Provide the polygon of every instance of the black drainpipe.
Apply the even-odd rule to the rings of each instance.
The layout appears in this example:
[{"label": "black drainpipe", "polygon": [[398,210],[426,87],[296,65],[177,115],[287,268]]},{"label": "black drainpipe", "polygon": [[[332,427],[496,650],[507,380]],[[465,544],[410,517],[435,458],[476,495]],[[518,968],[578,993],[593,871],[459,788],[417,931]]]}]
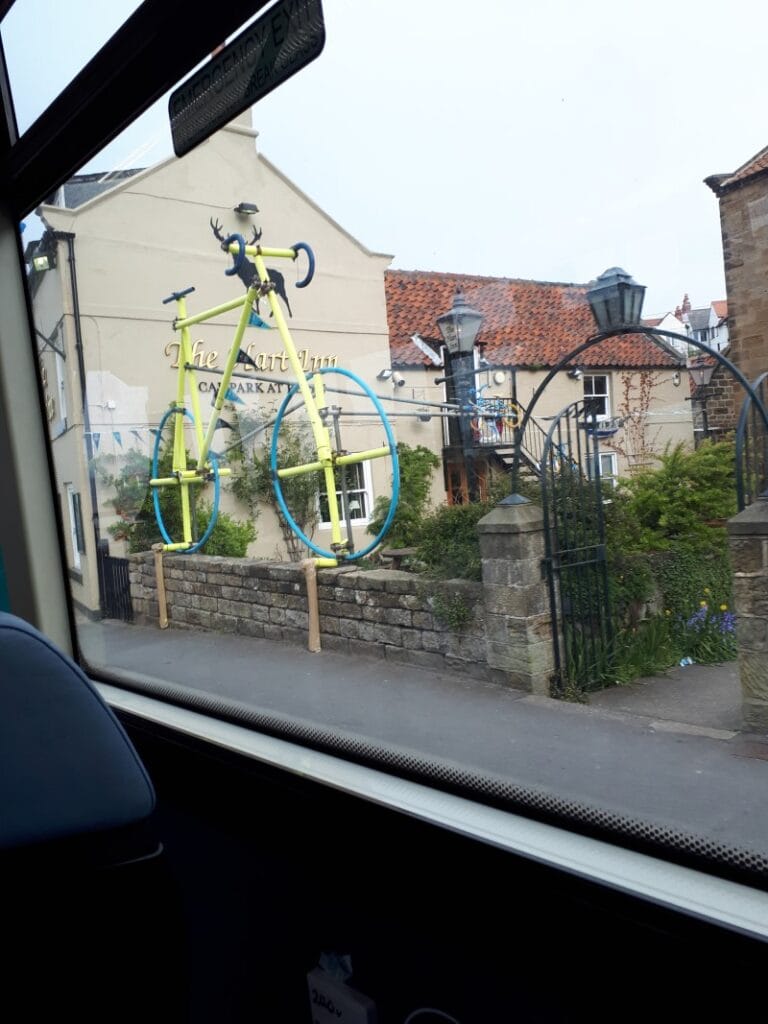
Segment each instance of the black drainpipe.
[{"label": "black drainpipe", "polygon": [[87,398],[86,375],[80,315],[79,300],[75,255],[75,234],[71,232],[53,231],[53,237],[58,241],[66,242],[69,268],[75,335],[75,343],[83,418],[89,486],[92,510],[92,524],[95,542],[97,571],[100,605],[103,614],[106,608],[105,584],[103,570],[97,492],[95,474],[92,463],[93,449],[90,418]]}]

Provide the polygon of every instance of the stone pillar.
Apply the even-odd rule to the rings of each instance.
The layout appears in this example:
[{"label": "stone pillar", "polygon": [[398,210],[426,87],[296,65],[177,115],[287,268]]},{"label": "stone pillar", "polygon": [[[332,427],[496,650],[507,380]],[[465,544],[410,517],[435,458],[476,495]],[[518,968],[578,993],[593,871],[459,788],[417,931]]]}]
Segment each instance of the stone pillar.
[{"label": "stone pillar", "polygon": [[742,714],[744,727],[768,732],[768,500],[761,498],[728,521],[728,530],[731,558],[734,575],[734,607],[737,617],[738,658],[742,693]]},{"label": "stone pillar", "polygon": [[549,696],[554,666],[552,627],[547,586],[542,571],[545,548],[543,514],[538,506],[518,496],[513,496],[498,505],[477,524],[482,562],[483,597],[486,620],[486,646],[488,666],[496,676],[512,686],[534,694]]}]

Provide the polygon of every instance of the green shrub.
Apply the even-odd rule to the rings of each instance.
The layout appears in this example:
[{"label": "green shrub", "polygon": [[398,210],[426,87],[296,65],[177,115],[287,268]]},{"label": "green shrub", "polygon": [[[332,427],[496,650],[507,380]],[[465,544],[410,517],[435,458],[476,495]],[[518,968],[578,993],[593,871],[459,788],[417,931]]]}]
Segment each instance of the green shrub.
[{"label": "green shrub", "polygon": [[[678,446],[666,449],[655,468],[646,469],[621,484],[606,507],[606,542],[612,606],[616,632],[613,672],[620,681],[664,670],[686,656],[698,661],[720,661],[736,656],[732,614],[726,610],[732,605],[732,574],[725,531],[719,523],[736,512],[733,445],[729,442],[706,442],[693,452]],[[651,599],[659,612],[644,622],[637,621]],[[702,617],[702,603],[715,610]]]},{"label": "green shrub", "polygon": [[[226,512],[219,511],[215,525],[210,537],[202,549],[202,553],[212,556],[245,557],[249,544],[256,540],[257,532],[251,520],[244,521],[238,520]],[[197,512],[199,536],[203,533],[209,523],[212,510],[212,505],[199,502]]]},{"label": "green shrub", "polygon": [[681,548],[676,550],[653,553],[650,562],[659,590],[664,610],[688,618],[697,611],[702,600],[712,600],[719,604],[732,605],[732,571],[727,552],[697,552]]},{"label": "green shrub", "polygon": [[[400,498],[386,540],[387,545],[396,548],[416,546],[420,539],[429,500],[433,473],[441,464],[434,452],[420,445],[413,448],[404,443],[398,443],[397,448],[400,467]],[[367,532],[374,537],[378,535],[383,527],[391,501],[391,496],[378,496]]]},{"label": "green shrub", "polygon": [[[115,539],[126,539],[130,553],[150,550],[153,544],[164,542],[156,521],[152,492],[148,485],[151,464],[148,460],[144,499],[134,521],[122,520],[109,529]],[[230,515],[220,511],[211,535],[201,550],[202,554],[241,557],[246,555],[248,545],[256,539],[256,529],[251,521],[241,522]],[[178,487],[164,487],[159,489],[159,503],[166,531],[175,543],[183,539],[182,515]],[[200,499],[198,488],[190,487],[190,500],[194,537],[202,536],[210,520],[212,505]],[[158,470],[160,477],[171,474],[172,453],[167,449],[161,456]]]},{"label": "green shrub", "polygon": [[626,510],[632,529],[626,534],[633,550],[655,551],[684,548],[696,552],[724,551],[728,544],[723,530],[712,527],[711,522],[728,518],[736,513],[734,448],[732,442],[706,442],[694,451],[686,450],[682,444],[666,448],[657,468],[643,470],[622,483],[621,489],[628,495]]},{"label": "green shrub", "polygon": [[443,505],[425,519],[417,553],[419,559],[425,563],[430,571],[441,578],[460,578],[474,580],[481,580],[481,560],[477,524],[494,506],[489,502],[478,502],[460,505]]},{"label": "green shrub", "polygon": [[[261,503],[268,505],[275,511],[289,558],[294,562],[306,557],[307,548],[290,527],[277,500],[272,479],[270,455],[272,433],[268,430],[263,433],[263,444],[252,452],[246,452],[241,444],[233,448],[230,456],[235,464],[230,489],[255,517]],[[307,473],[281,479],[281,488],[284,501],[294,521],[306,536],[311,538],[318,519],[319,474]],[[277,469],[313,462],[316,458],[316,450],[309,425],[284,421],[280,430],[277,454]]]}]

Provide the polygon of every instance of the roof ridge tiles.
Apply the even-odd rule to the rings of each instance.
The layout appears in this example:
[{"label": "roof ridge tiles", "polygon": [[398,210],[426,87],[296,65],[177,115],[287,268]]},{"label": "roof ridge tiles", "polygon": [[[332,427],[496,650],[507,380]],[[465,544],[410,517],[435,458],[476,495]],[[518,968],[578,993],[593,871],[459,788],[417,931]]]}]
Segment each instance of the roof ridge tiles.
[{"label": "roof ridge tiles", "polygon": [[460,272],[413,270],[408,270],[397,268],[388,268],[384,273],[388,275],[403,274],[425,276],[437,278],[451,278],[470,279],[479,281],[500,282],[516,284],[534,284],[558,287],[589,288],[591,282],[548,281],[539,279],[476,274]]}]

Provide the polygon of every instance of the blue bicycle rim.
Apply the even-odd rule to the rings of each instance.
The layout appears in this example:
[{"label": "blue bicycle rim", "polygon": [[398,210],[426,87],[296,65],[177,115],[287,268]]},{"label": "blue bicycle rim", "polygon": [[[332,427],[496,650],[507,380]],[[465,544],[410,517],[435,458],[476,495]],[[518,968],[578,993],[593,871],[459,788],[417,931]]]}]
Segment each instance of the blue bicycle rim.
[{"label": "blue bicycle rim", "polygon": [[298,384],[292,386],[280,406],[274,424],[270,456],[270,466],[274,491],[280,509],[292,531],[316,554],[322,557],[347,562],[363,558],[379,545],[389,530],[398,504],[400,487],[399,466],[396,443],[392,429],[380,400],[360,377],[350,371],[341,368],[325,367],[314,372],[322,374],[335,373],[345,377],[357,384],[372,402],[383,424],[392,459],[393,491],[388,511],[381,529],[371,543],[362,550],[340,556],[335,552],[322,549],[304,534],[291,515],[284,498],[277,471],[277,454],[279,430],[289,402],[299,389]]},{"label": "blue bicycle rim", "polygon": [[[182,554],[189,554],[197,552],[208,540],[215,526],[219,510],[220,492],[220,482],[217,458],[213,453],[209,452],[214,475],[214,499],[210,519],[202,537],[190,547],[173,553]],[[179,412],[171,406],[164,414],[157,429],[153,451],[152,466],[152,477],[157,479],[159,471],[159,459],[162,431],[169,417]],[[162,515],[159,496],[160,487],[153,487],[153,505],[157,524],[164,542],[169,545],[175,543],[170,537],[166,529]],[[183,414],[194,422],[193,418],[189,412],[183,409]]]}]

